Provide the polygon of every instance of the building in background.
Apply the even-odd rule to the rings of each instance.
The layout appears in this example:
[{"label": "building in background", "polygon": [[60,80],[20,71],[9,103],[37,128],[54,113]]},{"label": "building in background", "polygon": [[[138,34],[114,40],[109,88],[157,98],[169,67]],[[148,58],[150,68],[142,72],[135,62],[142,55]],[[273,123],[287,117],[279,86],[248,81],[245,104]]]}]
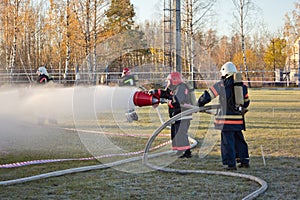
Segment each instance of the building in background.
[{"label": "building in background", "polygon": [[286,80],[288,85],[291,84],[300,85],[299,76],[299,68],[300,70],[299,62],[299,58],[300,50],[299,52],[300,46],[300,38],[298,38],[295,42],[293,46],[292,45],[291,53],[287,58],[285,68],[285,72],[278,72],[277,75],[278,76],[283,78],[283,80]]}]

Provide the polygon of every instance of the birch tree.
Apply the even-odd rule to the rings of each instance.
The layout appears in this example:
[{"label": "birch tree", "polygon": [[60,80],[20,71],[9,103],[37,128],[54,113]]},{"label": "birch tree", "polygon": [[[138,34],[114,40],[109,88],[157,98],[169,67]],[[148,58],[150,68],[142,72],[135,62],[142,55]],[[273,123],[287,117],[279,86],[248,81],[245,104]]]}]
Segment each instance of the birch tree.
[{"label": "birch tree", "polygon": [[89,81],[95,83],[96,79],[95,73],[97,69],[97,61],[96,63],[97,53],[96,48],[98,40],[98,27],[102,26],[100,23],[104,16],[101,12],[104,8],[106,4],[105,4],[103,0],[77,0],[74,4],[74,10],[79,27],[80,31],[84,38],[84,43],[83,47],[85,50],[85,62],[87,66],[89,77]]},{"label": "birch tree", "polygon": [[2,30],[4,38],[3,41],[3,45],[5,45],[5,56],[6,70],[7,72],[10,76],[10,81],[13,81],[13,75],[15,67],[17,49],[18,29],[20,18],[19,20],[20,9],[19,11],[22,1],[23,0],[5,0],[1,2],[2,13],[1,14],[1,19],[3,26],[3,30]]},{"label": "birch tree", "polygon": [[300,1],[298,0],[298,2],[295,2],[294,7],[294,9],[291,14],[286,13],[285,17],[284,32],[284,36],[293,44],[300,35]]},{"label": "birch tree", "polygon": [[14,8],[12,2],[9,0],[3,0],[5,1],[1,1],[1,11],[0,16],[1,14],[1,32],[2,36],[1,45],[3,47],[4,51],[4,60],[6,72],[9,74],[10,72],[10,53],[12,50],[13,42],[12,44],[14,33],[13,28],[14,27],[10,25],[13,24],[13,10]]},{"label": "birch tree", "polygon": [[295,43],[300,36],[300,1],[298,0],[298,1],[294,3],[294,10],[289,15],[288,12],[285,16],[284,33],[284,37],[286,40],[287,47],[286,48],[286,53],[289,57],[288,58],[290,59],[286,60],[286,67],[287,67],[286,71],[291,71],[289,70],[293,67],[294,68],[299,65],[294,59],[293,61],[289,58],[291,57],[295,57],[295,55],[297,51],[295,48]]},{"label": "birch tree", "polygon": [[210,12],[215,4],[217,0],[210,0],[206,1],[202,0],[185,0],[184,8],[185,14],[183,18],[184,23],[183,26],[185,37],[184,36],[185,46],[185,57],[187,61],[188,68],[190,72],[190,80],[193,80],[194,66],[194,62],[195,52],[194,45],[195,35],[193,34],[197,33],[203,29],[207,19],[210,17]]},{"label": "birch tree", "polygon": [[245,39],[247,25],[249,25],[251,21],[250,20],[252,19],[248,19],[250,16],[249,12],[250,12],[254,9],[254,5],[252,1],[253,0],[232,0],[237,12],[237,15],[234,15],[237,20],[239,27],[239,31],[241,38],[241,46],[242,50],[243,60],[244,69],[246,73],[246,78],[248,82],[248,86],[251,87],[251,84],[248,70],[246,54]]},{"label": "birch tree", "polygon": [[[33,76],[36,70],[36,61],[41,59],[42,61],[43,57],[41,55],[42,48],[41,45],[43,42],[41,38],[44,32],[43,30],[44,26],[41,10],[42,10],[41,6],[38,6],[35,8],[31,6],[31,0],[24,2],[24,7],[23,5],[21,18],[22,23],[19,27],[20,36],[19,43],[19,47],[17,51],[20,63],[26,75],[29,82],[30,82],[34,79]],[[45,58],[47,58],[47,52],[43,52]],[[38,51],[34,50],[38,47]],[[47,49],[43,49],[44,51]],[[35,53],[38,52],[38,54]]]}]

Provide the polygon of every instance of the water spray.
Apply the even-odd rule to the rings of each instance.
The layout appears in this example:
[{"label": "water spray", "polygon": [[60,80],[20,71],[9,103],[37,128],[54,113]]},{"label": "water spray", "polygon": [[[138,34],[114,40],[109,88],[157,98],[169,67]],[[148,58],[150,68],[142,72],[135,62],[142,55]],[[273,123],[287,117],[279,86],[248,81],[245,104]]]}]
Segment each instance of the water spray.
[{"label": "water spray", "polygon": [[[152,158],[157,157],[168,154],[172,153],[172,150],[158,153],[153,153],[152,155],[148,155],[151,148],[152,144],[156,138],[164,129],[175,121],[180,119],[185,116],[189,115],[193,113],[204,112],[210,113],[210,110],[215,109],[217,106],[206,106],[202,107],[192,106],[189,109],[171,118],[165,122],[158,128],[155,130],[145,146],[145,148],[143,152],[143,156],[138,156],[109,163],[97,165],[88,166],[57,171],[47,173],[34,176],[17,179],[13,180],[1,181],[0,184],[2,186],[16,184],[36,180],[52,177],[81,172],[99,169],[104,169],[117,166],[135,161],[142,160],[144,165],[151,169],[158,170],[166,172],[170,172],[184,174],[194,173],[197,174],[206,174],[219,175],[230,176],[248,179],[256,182],[261,185],[261,187],[244,198],[242,199],[253,199],[262,193],[267,190],[267,183],[263,180],[259,178],[254,176],[236,173],[220,171],[196,170],[186,170],[174,169],[166,167],[156,166],[148,161]],[[133,101],[133,104],[140,107],[147,106],[151,106],[156,105],[163,102],[163,100],[153,95],[150,95],[144,91],[145,92],[135,91],[130,91],[134,93],[130,97],[129,101]],[[197,143],[194,139],[194,143],[190,146],[194,148]],[[80,114],[81,109],[75,114]]]}]

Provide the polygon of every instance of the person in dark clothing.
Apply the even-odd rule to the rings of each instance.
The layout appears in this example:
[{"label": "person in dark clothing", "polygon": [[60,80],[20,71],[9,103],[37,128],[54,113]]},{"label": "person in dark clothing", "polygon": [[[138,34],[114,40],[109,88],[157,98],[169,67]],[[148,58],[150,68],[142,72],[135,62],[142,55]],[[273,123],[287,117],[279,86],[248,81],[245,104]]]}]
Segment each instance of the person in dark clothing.
[{"label": "person in dark clothing", "polygon": [[36,73],[37,73],[38,76],[37,83],[42,84],[48,83],[48,82],[52,80],[52,79],[49,75],[45,67],[43,66],[41,67],[39,67]]},{"label": "person in dark clothing", "polygon": [[[137,79],[135,75],[132,75],[130,69],[126,67],[127,68],[123,68],[122,75],[119,86],[129,86],[133,87],[136,86]],[[128,122],[138,121],[138,116],[134,108],[129,108],[128,111],[126,111],[125,115]]]},{"label": "person in dark clothing", "polygon": [[136,86],[136,82],[138,81],[135,75],[132,75],[130,69],[126,67],[126,68],[123,69],[122,75],[120,83],[120,86]]},{"label": "person in dark clothing", "polygon": [[247,110],[246,109],[250,103],[247,86],[242,83],[242,80],[239,81],[235,80],[238,74],[237,70],[235,66],[232,62],[227,62],[221,67],[221,71],[222,77],[220,81],[216,83],[202,94],[202,95],[198,100],[198,105],[203,106],[208,103],[213,99],[219,96],[220,108],[215,118],[215,128],[221,131],[221,150],[222,162],[226,170],[236,170],[236,162],[239,163],[239,167],[248,168],[249,166],[249,161],[248,146],[245,140],[243,135],[242,130],[245,130],[245,124],[244,115]]},{"label": "person in dark clothing", "polygon": [[[170,118],[190,108],[187,106],[192,104],[192,100],[190,98],[189,92],[193,92],[189,88],[185,82],[184,84],[181,73],[177,72],[173,72],[168,75],[167,80],[167,87],[163,90],[159,89],[153,90],[149,90],[149,94],[158,96],[168,100],[168,109]],[[182,158],[190,158],[192,157],[190,145],[188,138],[188,131],[190,124],[191,119],[192,121],[192,115],[188,115],[190,116],[185,116],[171,124],[171,131],[172,149],[178,152],[175,154]]]},{"label": "person in dark clothing", "polygon": [[[48,83],[53,80],[52,79],[48,73],[46,68],[43,66],[42,66],[38,68],[37,72],[36,72],[38,76],[37,83],[43,85]],[[38,124],[43,126],[46,120],[47,118],[48,120],[48,122],[52,124],[57,124],[57,120],[55,118],[47,116],[49,115],[47,111],[43,110],[43,112],[41,112],[41,114],[38,119]]]}]

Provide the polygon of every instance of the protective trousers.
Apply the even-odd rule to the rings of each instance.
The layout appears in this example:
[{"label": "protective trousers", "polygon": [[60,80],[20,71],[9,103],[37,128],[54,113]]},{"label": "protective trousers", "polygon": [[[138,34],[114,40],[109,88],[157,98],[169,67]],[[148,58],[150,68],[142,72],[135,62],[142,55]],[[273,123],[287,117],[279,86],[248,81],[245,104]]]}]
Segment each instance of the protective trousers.
[{"label": "protective trousers", "polygon": [[176,121],[175,123],[171,125],[171,133],[172,145],[172,149],[175,150],[183,151],[191,148],[188,140],[188,134],[187,134],[190,124],[190,120],[179,120],[181,121]]},{"label": "protective trousers", "polygon": [[240,162],[244,164],[249,164],[248,146],[241,131],[226,131],[222,130],[221,135],[221,149],[222,161],[223,165],[229,165],[227,166],[232,167],[236,166],[236,159]]}]

